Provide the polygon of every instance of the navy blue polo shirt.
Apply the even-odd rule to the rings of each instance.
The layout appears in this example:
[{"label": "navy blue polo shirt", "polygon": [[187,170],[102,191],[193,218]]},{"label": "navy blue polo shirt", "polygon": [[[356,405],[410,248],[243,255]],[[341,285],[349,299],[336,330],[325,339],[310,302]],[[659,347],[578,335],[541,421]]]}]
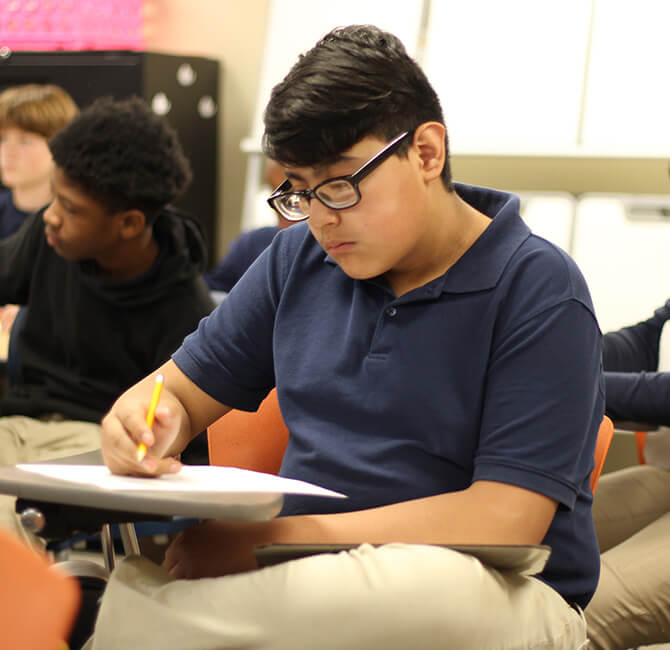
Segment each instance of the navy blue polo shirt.
[{"label": "navy blue polo shirt", "polygon": [[17,209],[13,202],[12,199],[11,191],[7,189],[0,189],[0,239],[5,238],[17,231],[30,213]]},{"label": "navy blue polo shirt", "polygon": [[206,283],[211,290],[229,292],[239,279],[258,256],[270,243],[279,229],[277,226],[268,226],[249,231],[242,234],[232,242],[226,255],[221,259],[216,267],[203,275]]},{"label": "navy blue polo shirt", "polygon": [[505,193],[457,184],[458,195],[494,220],[467,252],[443,276],[397,298],[383,278],[352,280],[325,254],[304,224],[281,231],[227,297],[174,354],[173,360],[199,386],[217,400],[237,408],[253,410],[275,384],[282,413],[291,434],[281,471],[284,476],[307,480],[347,494],[348,501],[294,497],[286,498],[285,514],[363,509],[467,488],[474,480],[498,481],[527,488],[557,500],[560,505],[544,541],[554,550],[541,577],[570,601],[585,606],[596,587],[599,569],[599,555],[592,519],[589,480],[597,431],[603,412],[601,337],[586,284],[574,262],[556,246],[532,234],[519,216],[519,199]]}]

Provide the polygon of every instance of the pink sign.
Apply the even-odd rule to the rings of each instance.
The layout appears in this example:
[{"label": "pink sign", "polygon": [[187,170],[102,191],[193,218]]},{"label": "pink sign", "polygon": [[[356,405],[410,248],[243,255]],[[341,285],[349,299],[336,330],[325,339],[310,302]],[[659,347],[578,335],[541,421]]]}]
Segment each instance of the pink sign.
[{"label": "pink sign", "polygon": [[144,50],[143,27],[143,0],[0,0],[0,47],[12,50]]}]

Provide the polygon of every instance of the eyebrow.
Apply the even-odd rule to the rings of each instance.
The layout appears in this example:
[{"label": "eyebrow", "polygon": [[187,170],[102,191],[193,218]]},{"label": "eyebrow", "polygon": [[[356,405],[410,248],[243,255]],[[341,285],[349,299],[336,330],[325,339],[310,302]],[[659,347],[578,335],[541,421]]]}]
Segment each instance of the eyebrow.
[{"label": "eyebrow", "polygon": [[61,203],[65,202],[68,205],[73,209],[79,209],[79,204],[64,194],[63,193],[57,192],[52,190],[54,197],[58,199]]},{"label": "eyebrow", "polygon": [[285,175],[288,180],[294,180],[303,181],[305,180],[301,175],[294,172],[287,171],[286,173],[285,171]]},{"label": "eyebrow", "polygon": [[77,209],[81,206],[79,203],[73,200],[61,192],[58,192],[55,187],[55,183],[53,177],[50,180],[50,189],[53,196],[55,198],[62,202],[62,200],[66,202],[74,208]]},{"label": "eyebrow", "polygon": [[[329,168],[339,163],[344,162],[360,160],[361,156],[351,156],[340,154],[335,157],[325,162],[312,166],[311,167],[317,175],[318,174],[322,173]],[[285,171],[286,178],[305,182],[305,178],[301,175],[295,172],[289,171]]]}]

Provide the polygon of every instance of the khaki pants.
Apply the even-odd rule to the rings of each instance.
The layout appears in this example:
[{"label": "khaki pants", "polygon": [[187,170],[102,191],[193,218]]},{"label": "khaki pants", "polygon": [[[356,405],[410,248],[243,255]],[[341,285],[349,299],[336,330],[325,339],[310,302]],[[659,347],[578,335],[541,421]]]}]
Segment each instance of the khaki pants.
[{"label": "khaki pants", "polygon": [[[0,466],[14,465],[19,463],[44,461],[94,450],[100,448],[100,425],[94,423],[77,421],[45,421],[22,416],[0,417]],[[14,511],[16,497],[0,495],[0,527],[11,530],[26,541],[33,541],[26,533]]]},{"label": "khaki pants", "polygon": [[132,648],[170,650],[259,649],[272,650],[402,650],[475,649],[536,650],[585,649],[588,645],[584,616],[568,605],[558,593],[537,579],[489,569],[473,557],[435,546],[391,544],[377,548],[365,544],[353,551],[309,557],[242,574],[213,579],[174,580],[158,566],[141,557],[126,558],[113,573],[102,600],[93,638],[85,645],[86,650],[114,650]]},{"label": "khaki pants", "polygon": [[585,612],[588,625],[588,635],[595,650],[624,650],[630,647],[670,641],[670,471],[646,465],[623,469],[601,477],[595,497],[593,512],[601,553],[601,577],[596,593]]}]

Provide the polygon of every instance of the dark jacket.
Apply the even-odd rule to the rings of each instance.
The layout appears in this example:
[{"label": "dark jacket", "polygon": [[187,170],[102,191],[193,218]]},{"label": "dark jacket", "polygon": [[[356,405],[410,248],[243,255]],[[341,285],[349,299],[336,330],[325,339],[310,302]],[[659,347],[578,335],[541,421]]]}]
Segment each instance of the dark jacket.
[{"label": "dark jacket", "polygon": [[670,299],[664,305],[657,309],[652,317],[635,325],[605,334],[603,338],[603,367],[605,371],[606,393],[606,412],[613,420],[633,421],[656,425],[670,426],[670,372],[658,372],[660,336],[665,322],[670,319]]},{"label": "dark jacket", "polygon": [[46,242],[41,211],[29,217],[20,230],[0,243],[0,304],[15,303],[28,305],[28,312],[18,336],[20,371],[18,381],[10,386],[2,404],[2,415],[19,414],[34,416],[50,413],[59,413],[70,419],[99,421],[120,393],[168,359],[184,338],[214,306],[201,275],[207,258],[200,226],[189,217],[169,207],[157,219],[154,231],[161,252],[150,271],[128,281],[116,282],[101,278],[92,261],[72,262],[59,257]]}]

